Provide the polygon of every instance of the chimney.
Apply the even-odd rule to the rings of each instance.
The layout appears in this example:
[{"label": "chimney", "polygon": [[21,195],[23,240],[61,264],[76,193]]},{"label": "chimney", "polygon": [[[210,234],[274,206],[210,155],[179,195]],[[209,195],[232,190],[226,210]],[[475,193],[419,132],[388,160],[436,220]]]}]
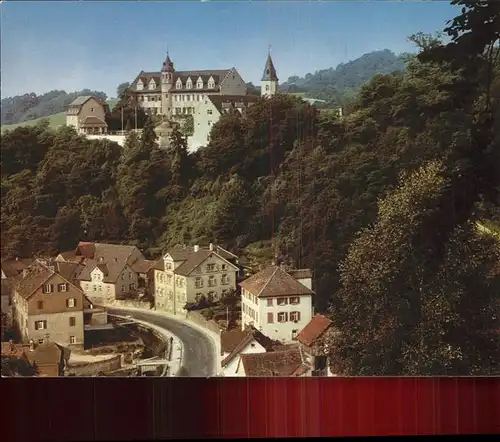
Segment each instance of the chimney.
[{"label": "chimney", "polygon": [[113,259],[116,264],[117,262],[118,261],[116,257],[113,258]]},{"label": "chimney", "polygon": [[212,243],[210,243],[209,246],[209,250],[212,251],[214,250],[214,247]]},{"label": "chimney", "polygon": [[199,246],[198,245],[194,245],[194,252],[198,252],[199,250]]},{"label": "chimney", "polygon": [[29,351],[31,351],[31,352],[35,350],[35,343],[33,339],[30,339],[29,344]]}]

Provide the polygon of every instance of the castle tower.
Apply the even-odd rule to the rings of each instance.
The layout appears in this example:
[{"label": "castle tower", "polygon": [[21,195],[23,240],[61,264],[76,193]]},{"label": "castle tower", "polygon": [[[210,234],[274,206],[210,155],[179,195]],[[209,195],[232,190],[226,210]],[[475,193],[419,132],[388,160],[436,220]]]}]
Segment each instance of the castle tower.
[{"label": "castle tower", "polygon": [[278,79],[274,65],[269,51],[261,82],[261,96],[265,96],[270,97],[274,95],[278,92]]},{"label": "castle tower", "polygon": [[161,72],[161,113],[165,118],[170,119],[172,115],[172,96],[171,89],[173,86],[174,69],[174,65],[167,52],[167,56],[163,64]]}]

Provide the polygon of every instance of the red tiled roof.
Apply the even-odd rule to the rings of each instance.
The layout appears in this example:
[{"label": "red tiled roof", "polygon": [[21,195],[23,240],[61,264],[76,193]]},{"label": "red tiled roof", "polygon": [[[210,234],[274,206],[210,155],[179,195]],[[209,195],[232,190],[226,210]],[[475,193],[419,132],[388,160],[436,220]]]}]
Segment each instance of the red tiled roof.
[{"label": "red tiled roof", "polygon": [[272,265],[265,268],[256,274],[251,276],[239,284],[243,288],[258,297],[306,295],[314,295],[314,292],[306,287],[278,266]]},{"label": "red tiled roof", "polygon": [[29,267],[33,261],[33,259],[18,259],[14,260],[8,260],[2,261],[1,266],[2,270],[7,278],[16,276],[20,273],[25,269]]},{"label": "red tiled roof", "polygon": [[297,340],[303,344],[307,346],[311,346],[331,325],[332,321],[323,315],[317,313],[311,320],[300,332],[297,336]]},{"label": "red tiled roof", "polygon": [[34,350],[30,351],[30,346],[27,344],[12,344],[8,342],[2,342],[1,347],[1,352],[2,356],[11,356],[17,358],[24,358],[32,364],[36,364],[40,368],[47,365],[58,365],[63,363],[63,351],[56,343],[50,343],[38,345],[35,345]]},{"label": "red tiled roof", "polygon": [[[262,346],[267,351],[272,351],[280,346],[280,342],[272,340],[256,329],[251,326],[240,333],[236,333],[236,331],[224,332],[221,335],[221,350],[224,351],[224,344],[226,347],[232,346],[232,349],[227,357],[222,360],[221,365],[226,366],[242,351],[254,340]],[[225,337],[223,338],[224,333],[232,334],[229,338]],[[237,342],[238,337],[242,338]],[[222,342],[224,338],[225,342]]]},{"label": "red tiled roof", "polygon": [[300,376],[306,372],[308,368],[303,362],[302,357],[298,348],[285,351],[245,354],[241,355],[241,362],[247,377],[267,377],[274,376],[281,377]]}]

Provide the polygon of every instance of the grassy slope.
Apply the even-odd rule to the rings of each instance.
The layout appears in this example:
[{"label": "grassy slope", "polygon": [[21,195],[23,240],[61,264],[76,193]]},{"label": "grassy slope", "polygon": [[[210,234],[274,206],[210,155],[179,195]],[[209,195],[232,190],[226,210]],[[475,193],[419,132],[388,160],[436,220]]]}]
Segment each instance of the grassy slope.
[{"label": "grassy slope", "polygon": [[[2,131],[15,129],[16,127],[25,126],[31,126],[35,125],[44,119],[48,119],[51,128],[56,129],[60,126],[65,124],[66,119],[65,112],[61,112],[50,116],[27,121],[21,123],[1,126]],[[107,100],[108,106],[109,104],[111,111],[118,100]]]}]

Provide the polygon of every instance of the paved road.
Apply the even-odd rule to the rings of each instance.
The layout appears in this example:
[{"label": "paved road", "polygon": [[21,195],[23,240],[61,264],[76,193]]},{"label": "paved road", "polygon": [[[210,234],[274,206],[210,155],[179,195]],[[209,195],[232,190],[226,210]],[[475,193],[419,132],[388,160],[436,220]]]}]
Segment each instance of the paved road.
[{"label": "paved road", "polygon": [[211,339],[200,331],[178,320],[169,317],[147,312],[116,308],[108,308],[108,314],[124,315],[123,316],[129,315],[133,318],[158,326],[170,332],[179,338],[183,345],[183,359],[184,365],[183,376],[196,377],[209,377],[215,375],[215,349]]}]

